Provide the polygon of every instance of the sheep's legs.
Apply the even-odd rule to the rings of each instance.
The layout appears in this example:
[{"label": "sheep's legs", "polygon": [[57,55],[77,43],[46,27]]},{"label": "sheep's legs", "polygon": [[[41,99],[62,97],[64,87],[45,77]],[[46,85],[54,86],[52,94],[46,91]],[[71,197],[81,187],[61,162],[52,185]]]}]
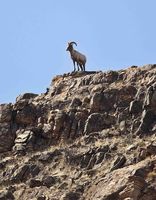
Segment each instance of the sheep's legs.
[{"label": "sheep's legs", "polygon": [[83,66],[83,71],[85,71],[85,63]]},{"label": "sheep's legs", "polygon": [[80,68],[78,62],[77,65],[78,71],[80,71]]},{"label": "sheep's legs", "polygon": [[82,64],[79,64],[79,65],[81,69],[82,72],[83,70]]},{"label": "sheep's legs", "polygon": [[76,71],[75,62],[73,59],[74,69],[74,73]]}]

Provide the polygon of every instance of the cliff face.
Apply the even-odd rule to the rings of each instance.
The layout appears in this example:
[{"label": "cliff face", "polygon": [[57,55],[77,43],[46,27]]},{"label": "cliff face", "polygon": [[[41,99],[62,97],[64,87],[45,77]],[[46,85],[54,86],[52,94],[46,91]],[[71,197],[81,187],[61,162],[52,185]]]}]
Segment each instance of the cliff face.
[{"label": "cliff face", "polygon": [[28,93],[18,96],[15,104],[0,104],[0,199],[7,200],[17,199],[26,200],[85,200],[156,200],[156,65],[147,65],[142,67],[133,66],[125,70],[104,72],[78,72],[55,77],[52,82],[46,93],[40,95]]}]

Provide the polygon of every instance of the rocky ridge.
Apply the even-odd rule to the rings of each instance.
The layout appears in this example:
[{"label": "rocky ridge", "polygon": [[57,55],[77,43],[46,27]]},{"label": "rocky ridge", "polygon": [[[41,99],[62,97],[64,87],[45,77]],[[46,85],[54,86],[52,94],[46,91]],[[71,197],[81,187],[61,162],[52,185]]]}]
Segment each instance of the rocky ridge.
[{"label": "rocky ridge", "polygon": [[133,66],[124,70],[103,72],[99,71],[95,72],[76,72],[54,77],[50,86],[45,93],[39,95],[28,93],[19,96],[14,104],[0,104],[0,111],[0,200],[11,200],[15,199],[30,200],[96,200],[156,200],[156,87],[156,65],[148,65],[140,67]]}]

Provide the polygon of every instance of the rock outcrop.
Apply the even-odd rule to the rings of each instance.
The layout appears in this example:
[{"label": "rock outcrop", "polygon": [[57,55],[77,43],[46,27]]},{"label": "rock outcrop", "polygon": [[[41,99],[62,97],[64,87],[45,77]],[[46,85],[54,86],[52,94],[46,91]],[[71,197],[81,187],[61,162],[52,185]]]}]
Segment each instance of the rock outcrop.
[{"label": "rock outcrop", "polygon": [[124,70],[103,72],[99,71],[95,72],[77,72],[55,77],[46,92],[39,95],[28,93],[19,96],[14,104],[0,104],[0,199],[5,200],[19,199],[26,200],[102,200],[156,200],[156,65],[147,65],[142,67],[133,66]]}]

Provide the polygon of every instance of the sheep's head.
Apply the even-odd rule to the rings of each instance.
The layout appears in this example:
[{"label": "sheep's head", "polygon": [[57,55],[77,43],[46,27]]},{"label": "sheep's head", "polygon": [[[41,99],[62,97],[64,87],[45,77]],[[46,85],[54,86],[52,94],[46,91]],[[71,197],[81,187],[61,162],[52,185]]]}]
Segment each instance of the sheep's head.
[{"label": "sheep's head", "polygon": [[77,47],[77,43],[75,42],[70,42],[69,41],[68,46],[66,50],[67,51],[72,51],[73,49],[73,45],[74,43]]}]

